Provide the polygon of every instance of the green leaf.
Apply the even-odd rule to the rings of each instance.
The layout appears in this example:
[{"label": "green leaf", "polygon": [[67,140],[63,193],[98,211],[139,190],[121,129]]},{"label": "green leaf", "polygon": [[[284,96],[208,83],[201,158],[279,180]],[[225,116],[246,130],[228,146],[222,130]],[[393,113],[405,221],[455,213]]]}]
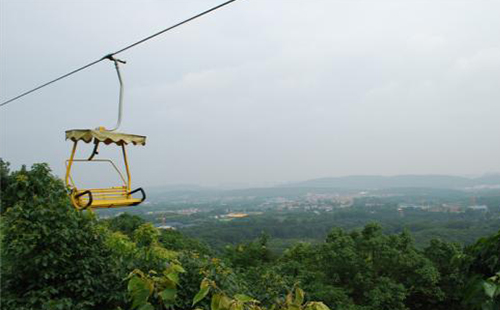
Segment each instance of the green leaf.
[{"label": "green leaf", "polygon": [[211,310],[219,310],[220,308],[221,295],[219,294],[215,294],[212,296],[211,305]]},{"label": "green leaf", "polygon": [[169,303],[172,303],[175,299],[177,291],[176,289],[172,289],[168,288],[164,290],[159,294],[163,301],[165,301]]},{"label": "green leaf", "polygon": [[225,310],[229,309],[229,308],[231,304],[231,299],[224,295],[222,295],[220,300],[220,304],[219,305],[221,310]]},{"label": "green leaf", "polygon": [[304,291],[298,287],[296,287],[295,290],[295,295],[294,304],[298,305],[302,305],[302,304],[304,300]]},{"label": "green leaf", "polygon": [[172,264],[172,269],[176,271],[177,272],[182,273],[186,272],[185,271],[182,266],[174,264],[173,266]]},{"label": "green leaf", "polygon": [[495,284],[488,281],[483,281],[482,285],[485,293],[489,298],[493,298],[494,297],[497,286]]},{"label": "green leaf", "polygon": [[134,276],[129,280],[128,285],[128,291],[131,297],[132,301],[132,308],[134,309],[146,304],[151,292],[146,282],[142,279],[136,276]]},{"label": "green leaf", "polygon": [[314,302],[314,306],[315,310],[330,310],[329,307],[324,304],[325,303],[319,302]]},{"label": "green leaf", "polygon": [[237,294],[233,297],[237,300],[241,302],[248,302],[253,301],[255,300],[251,297],[243,294]]},{"label": "green leaf", "polygon": [[203,288],[205,288],[210,286],[210,280],[206,278],[204,278],[201,283],[200,285],[200,289]]},{"label": "green leaf", "polygon": [[210,289],[210,287],[208,286],[201,288],[199,292],[197,293],[193,299],[193,306],[204,298],[205,298],[208,293]]},{"label": "green leaf", "polygon": [[137,310],[154,310],[154,307],[149,303],[147,303],[143,305]]},{"label": "green leaf", "polygon": [[230,310],[243,310],[243,304],[240,302],[235,301],[235,302],[232,303],[230,307]]},{"label": "green leaf", "polygon": [[180,283],[179,282],[179,278],[177,273],[172,273],[174,272],[167,274],[167,278],[169,279],[176,284]]}]

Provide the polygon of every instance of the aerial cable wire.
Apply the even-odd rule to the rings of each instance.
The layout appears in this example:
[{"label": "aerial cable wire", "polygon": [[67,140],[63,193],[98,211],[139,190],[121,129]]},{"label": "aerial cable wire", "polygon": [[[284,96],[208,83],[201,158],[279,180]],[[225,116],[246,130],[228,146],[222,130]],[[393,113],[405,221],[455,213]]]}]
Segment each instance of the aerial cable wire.
[{"label": "aerial cable wire", "polygon": [[51,84],[70,76],[74,74],[90,67],[106,59],[113,60],[113,56],[123,52],[147,41],[166,32],[178,27],[191,21],[207,14],[238,0],[229,0],[189,18],[174,25],[157,32],[149,36],[129,45],[114,52],[106,55],[103,57],[74,70],[59,77],[34,88],[8,100],[0,104],[0,108],[29,94],[41,89]]}]

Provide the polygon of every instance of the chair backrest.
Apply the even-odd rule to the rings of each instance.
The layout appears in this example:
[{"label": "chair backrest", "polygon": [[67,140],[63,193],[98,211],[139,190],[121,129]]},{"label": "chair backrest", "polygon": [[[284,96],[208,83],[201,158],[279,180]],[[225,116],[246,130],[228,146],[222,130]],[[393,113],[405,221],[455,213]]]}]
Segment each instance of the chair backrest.
[{"label": "chair backrest", "polygon": [[[73,159],[73,163],[77,162],[82,163],[108,163],[112,168],[118,175],[121,182],[120,186],[107,187],[103,187],[102,190],[107,190],[112,188],[115,189],[119,189],[124,188],[124,191],[130,191],[130,185],[128,181],[117,167],[111,160],[107,159],[95,159],[91,160],[85,159]],[[72,174],[71,170],[68,175],[68,180],[67,185],[72,189],[77,189],[79,192],[81,187],[77,187]],[[68,167],[70,160],[66,160],[66,167]],[[101,190],[102,189],[95,188],[93,191]],[[115,183],[113,181],[114,185],[120,185]],[[117,190],[112,190],[115,192]]]},{"label": "chair backrest", "polygon": [[126,187],[111,187],[111,188],[89,189],[87,190],[91,191],[94,200],[110,200],[125,199],[129,197],[128,192],[129,192]]}]

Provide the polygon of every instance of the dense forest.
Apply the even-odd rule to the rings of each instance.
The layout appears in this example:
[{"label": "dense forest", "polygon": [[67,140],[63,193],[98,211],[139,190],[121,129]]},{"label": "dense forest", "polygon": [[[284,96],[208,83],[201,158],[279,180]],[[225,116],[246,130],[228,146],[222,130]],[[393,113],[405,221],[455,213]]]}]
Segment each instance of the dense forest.
[{"label": "dense forest", "polygon": [[[228,244],[233,244],[250,241],[257,238],[263,231],[271,236],[270,246],[273,251],[281,252],[299,240],[307,240],[313,243],[323,242],[326,237],[333,227],[339,227],[349,231],[362,228],[373,221],[382,224],[384,234],[397,234],[407,230],[411,233],[417,248],[422,249],[430,244],[433,239],[440,239],[466,245],[474,243],[480,237],[500,231],[500,219],[498,215],[488,216],[483,212],[449,213],[439,213],[408,209],[405,213],[405,217],[400,217],[394,207],[377,207],[376,211],[360,207],[352,207],[331,212],[278,212],[268,211],[260,215],[225,222],[214,220],[200,220],[198,225],[182,227],[181,231],[189,236],[203,240],[215,249],[222,249]],[[173,215],[172,220],[183,221],[183,219]]]},{"label": "dense forest", "polygon": [[[0,161],[1,199],[1,309],[188,309],[235,310],[253,309],[314,310],[341,309],[357,310],[440,309],[500,309],[500,231],[481,237],[465,246],[437,239],[430,240],[426,246],[416,246],[412,230],[385,227],[375,222],[367,222],[360,228],[338,225],[320,225],[324,235],[323,240],[312,242],[297,242],[278,252],[271,250],[272,237],[266,233],[254,233],[248,242],[230,243],[214,248],[197,237],[195,229],[188,234],[173,230],[159,230],[143,219],[126,213],[113,218],[101,220],[91,211],[79,212],[71,208],[63,182],[51,174],[48,165],[38,164],[12,172],[7,163]],[[311,221],[309,225],[313,232],[315,223]]]}]

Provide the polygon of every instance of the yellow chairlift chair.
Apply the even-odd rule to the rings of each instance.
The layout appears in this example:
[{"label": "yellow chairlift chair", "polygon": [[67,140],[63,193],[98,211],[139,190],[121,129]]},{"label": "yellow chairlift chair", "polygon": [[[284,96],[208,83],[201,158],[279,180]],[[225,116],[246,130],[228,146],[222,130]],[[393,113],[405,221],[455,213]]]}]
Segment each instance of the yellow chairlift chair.
[{"label": "yellow chairlift chair", "polygon": [[[70,159],[66,161],[66,173],[65,182],[70,191],[70,199],[75,208],[79,210],[89,208],[107,208],[133,206],[142,203],[146,197],[144,190],[141,187],[131,191],[131,179],[126,150],[126,144],[141,145],[145,145],[146,137],[109,131],[102,129],[92,130],[70,130],[66,131],[66,139],[74,142]],[[105,188],[78,188],[72,178],[71,171],[74,162],[107,162],[117,171],[121,179],[122,184],[113,187]],[[122,174],[115,164],[110,159],[93,159],[98,152],[98,147],[101,142],[106,145],[115,144],[122,148],[124,162],[126,174],[126,179]],[[79,140],[87,143],[94,142],[94,149],[91,155],[88,159],[76,159],[75,156]],[[139,192],[143,195],[141,198],[134,198],[132,195]]]},{"label": "yellow chairlift chair", "polygon": [[[118,120],[116,126],[112,129],[108,130],[103,127],[99,127],[95,129],[71,130],[66,131],[66,140],[74,141],[70,159],[66,161],[66,171],[65,182],[70,192],[69,196],[74,207],[80,210],[88,208],[108,208],[132,206],[142,203],[146,198],[145,192],[141,187],[131,191],[131,178],[126,149],[126,145],[130,144],[137,145],[145,145],[146,140],[146,136],[135,135],[116,132],[121,123],[123,100],[123,84],[119,67],[119,63],[126,63],[115,58],[111,55],[105,57],[114,62],[120,84],[119,103]],[[117,171],[122,181],[121,185],[107,188],[77,188],[71,174],[71,170],[74,162],[106,162],[111,164],[113,168]],[[113,162],[108,159],[93,159],[98,153],[98,149],[100,142],[106,145],[115,144],[122,148],[124,162],[126,174],[126,179]],[[94,148],[92,153],[88,159],[75,159],[77,147],[79,140],[87,143],[94,142]],[[136,198],[132,195],[139,192],[142,194],[142,198]]]}]

